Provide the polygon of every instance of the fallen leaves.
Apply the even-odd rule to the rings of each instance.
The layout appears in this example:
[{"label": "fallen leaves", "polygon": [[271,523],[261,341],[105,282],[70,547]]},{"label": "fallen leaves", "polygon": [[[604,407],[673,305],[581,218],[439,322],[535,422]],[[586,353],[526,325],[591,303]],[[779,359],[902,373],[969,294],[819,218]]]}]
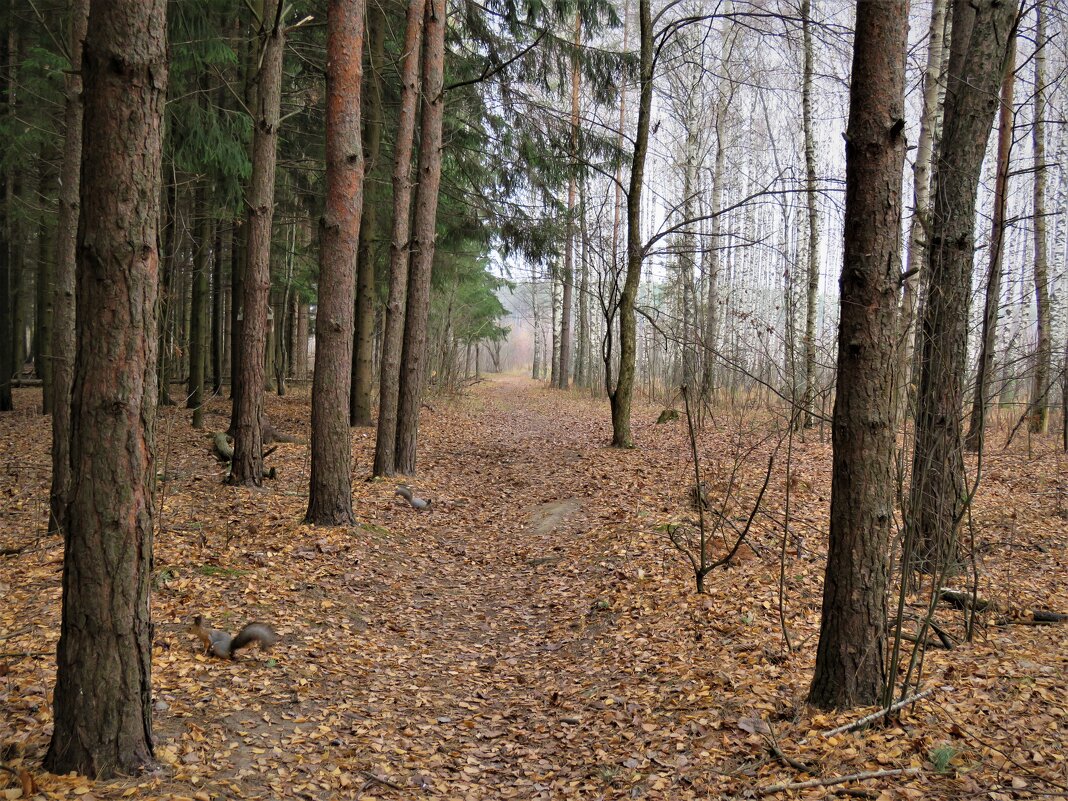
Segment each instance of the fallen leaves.
[{"label": "fallen leaves", "polygon": [[[778,589],[785,475],[774,476],[740,560],[707,575],[708,595],[694,596],[692,575],[658,528],[688,515],[686,488],[693,482],[682,423],[653,426],[654,412],[636,410],[636,450],[610,450],[605,404],[508,378],[479,384],[475,397],[436,405],[421,421],[419,490],[434,498],[434,514],[418,515],[394,496],[395,482],[366,481],[374,438],[354,430],[354,503],[359,525],[335,530],[305,526],[307,446],[283,442],[272,459],[280,474],[264,493],[221,485],[209,442],[188,429],[184,410],[163,409],[158,444],[167,473],[156,555],[152,612],[157,625],[153,670],[157,773],[101,785],[38,771],[48,741],[62,546],[42,529],[47,511],[47,419],[21,418],[16,427],[41,427],[28,448],[11,420],[0,416],[0,444],[11,466],[0,477],[0,492],[15,500],[2,510],[0,582],[8,602],[0,609],[0,705],[0,744],[21,744],[0,754],[5,764],[28,772],[46,797],[241,798],[678,799],[720,797],[881,770],[909,771],[864,780],[870,798],[947,798],[980,793],[1014,797],[1064,781],[1068,699],[1067,626],[983,629],[977,642],[926,656],[925,681],[952,689],[905,709],[889,724],[825,738],[819,733],[856,720],[870,710],[819,714],[804,705],[818,633],[830,451],[825,442],[796,443],[789,555],[784,576],[786,621],[795,651],[781,644]],[[974,510],[981,536],[1012,543],[1010,560],[1000,546],[981,549],[982,593],[1006,608],[1068,608],[1065,539],[1049,484],[1068,474],[1065,459],[1042,451],[1043,475],[1027,477],[1024,451],[987,456],[997,478]],[[235,663],[204,658],[182,626],[197,612],[232,632],[252,618],[275,626],[282,639],[268,656],[253,650]],[[731,449],[751,452],[755,423],[724,413],[699,439],[712,493],[730,485]],[[307,398],[296,392],[270,400],[270,417],[281,430],[307,437]],[[768,443],[753,450],[735,480],[743,499],[755,497],[767,459]],[[783,789],[796,797],[826,797],[834,788],[818,785]],[[215,401],[208,419],[224,422],[225,405]]]}]

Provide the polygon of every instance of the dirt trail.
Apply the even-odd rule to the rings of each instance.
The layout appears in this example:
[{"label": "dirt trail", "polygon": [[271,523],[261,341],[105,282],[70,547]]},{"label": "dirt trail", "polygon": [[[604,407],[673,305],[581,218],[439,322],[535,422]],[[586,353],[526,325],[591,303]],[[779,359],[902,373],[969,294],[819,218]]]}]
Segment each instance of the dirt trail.
[{"label": "dirt trail", "polygon": [[[525,746],[526,735],[568,738],[583,721],[570,696],[575,688],[596,683],[582,656],[599,647],[596,592],[606,573],[583,534],[606,515],[598,497],[576,481],[575,461],[594,457],[589,428],[560,417],[558,409],[531,407],[529,383],[503,378],[480,390],[481,408],[467,425],[476,428],[461,454],[433,452],[420,472],[433,478],[437,495],[434,511],[416,520],[428,546],[425,553],[408,554],[411,575],[383,605],[382,616],[391,621],[396,659],[408,670],[372,672],[366,694],[388,700],[389,713],[365,719],[366,734],[380,739],[393,773],[445,791],[454,778],[470,793],[488,798],[549,792],[560,763],[558,757],[539,766],[539,746]],[[523,775],[533,769],[542,776],[542,788],[531,778],[524,790]],[[447,462],[447,474],[434,462]]]}]

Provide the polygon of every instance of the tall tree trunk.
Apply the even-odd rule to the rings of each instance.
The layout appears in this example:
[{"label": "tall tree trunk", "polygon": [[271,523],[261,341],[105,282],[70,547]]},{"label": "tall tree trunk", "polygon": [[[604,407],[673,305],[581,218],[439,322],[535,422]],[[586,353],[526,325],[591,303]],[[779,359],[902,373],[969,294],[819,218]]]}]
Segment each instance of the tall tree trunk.
[{"label": "tall tree trunk", "polygon": [[1047,249],[1046,191],[1047,175],[1045,140],[1045,127],[1047,80],[1046,73],[1046,11],[1041,1],[1034,5],[1036,17],[1036,50],[1034,60],[1035,89],[1034,98],[1034,117],[1032,131],[1035,168],[1033,189],[1034,275],[1036,302],[1036,324],[1037,344],[1030,403],[1029,431],[1046,435],[1049,425],[1049,401],[1048,397],[1052,359],[1050,289]]},{"label": "tall tree trunk", "polygon": [[[42,413],[51,415],[54,404],[53,366],[52,361],[52,332],[54,313],[55,232],[51,212],[45,211],[38,216],[37,224],[38,230],[38,265],[36,311],[35,360],[38,375],[42,381]],[[45,192],[51,193],[55,186],[54,171],[41,169],[41,185]]]},{"label": "tall tree trunk", "polygon": [[886,680],[884,662],[887,626],[888,549],[892,521],[894,436],[893,389],[896,320],[900,271],[901,192],[905,150],[904,125],[905,58],[908,28],[908,0],[889,0],[878,3],[858,3],[846,145],[847,170],[843,268],[840,280],[840,315],[836,397],[833,414],[833,455],[830,530],[819,643],[809,701],[820,708],[843,708],[877,703]]},{"label": "tall tree trunk", "polygon": [[247,226],[242,224],[235,218],[230,222],[233,229],[230,265],[230,294],[229,327],[230,396],[232,401],[230,432],[236,426],[237,407],[236,402],[240,380],[240,366],[242,319],[244,257],[247,250]]},{"label": "tall tree trunk", "polygon": [[[706,296],[702,336],[704,348],[700,393],[701,407],[712,400],[715,381],[715,360],[720,321],[719,282],[721,267],[721,245],[720,240],[722,225],[721,211],[725,178],[726,132],[729,107],[727,89],[721,86],[714,115],[714,127],[716,146],[713,169],[709,212],[710,218],[709,239],[711,247],[704,253]],[[729,46],[725,33],[721,51],[722,58],[726,58]]]},{"label": "tall tree trunk", "polygon": [[294,357],[294,374],[297,379],[307,379],[308,369],[308,341],[310,336],[309,329],[309,305],[302,300],[298,298],[296,302],[296,319],[293,351]]},{"label": "tall tree trunk", "polygon": [[37,270],[36,260],[39,248],[36,242],[37,230],[26,212],[38,203],[39,188],[37,170],[20,166],[16,172],[16,206],[21,210],[12,238],[18,249],[13,265],[15,269],[15,286],[14,291],[15,305],[14,324],[16,335],[15,365],[20,379],[32,354],[31,337],[35,315],[34,306],[36,295],[36,286],[35,282]]},{"label": "tall tree trunk", "polygon": [[[586,216],[586,184],[584,179],[579,185],[579,231],[581,275],[580,280],[578,308],[577,355],[575,373],[575,385],[586,388],[590,385],[590,316],[589,311],[590,275],[587,244],[588,238]],[[499,354],[500,342],[496,343],[495,353]],[[496,361],[499,355],[495,359],[495,368],[498,373],[500,368]]]},{"label": "tall tree trunk", "polygon": [[52,481],[50,491],[51,529],[63,531],[62,516],[70,480],[70,408],[75,350],[75,274],[77,234],[80,203],[80,183],[82,140],[82,44],[85,38],[90,0],[72,0],[69,12],[72,67],[64,73],[64,114],[65,132],[60,177],[52,341],[54,399],[52,419]]},{"label": "tall tree trunk", "polygon": [[541,363],[542,357],[540,341],[541,337],[540,312],[540,307],[538,301],[538,296],[537,287],[533,280],[528,285],[531,298],[532,326],[533,332],[532,379],[536,381],[540,379],[542,366]]},{"label": "tall tree trunk", "polygon": [[930,175],[935,143],[940,129],[940,78],[942,71],[946,20],[947,0],[933,0],[929,29],[920,131],[913,169],[913,208],[908,241],[908,258],[902,286],[902,295],[898,339],[899,354],[896,383],[898,417],[905,412],[907,399],[911,396],[909,377],[913,372],[913,359],[916,343],[915,322],[919,293],[925,277],[923,270],[927,256],[927,230],[931,219],[930,196],[931,184]]},{"label": "tall tree trunk", "polygon": [[207,189],[202,187],[197,191],[198,199],[195,205],[198,213],[196,252],[192,280],[191,319],[189,339],[190,365],[187,386],[187,407],[193,410],[192,426],[197,429],[204,428],[205,376],[209,344],[210,260],[213,242],[212,221],[208,213]]},{"label": "tall tree trunk", "polygon": [[579,52],[581,44],[581,14],[576,10],[574,28],[574,49],[571,60],[571,127],[569,148],[570,170],[568,181],[567,210],[563,275],[562,280],[563,286],[561,312],[560,365],[556,386],[561,389],[567,389],[569,385],[572,357],[572,317],[574,274],[574,220],[576,201],[576,174],[578,166],[579,112],[579,95],[581,83]]},{"label": "tall tree trunk", "polygon": [[811,7],[811,0],[802,0],[803,49],[804,53],[802,104],[805,148],[807,220],[807,281],[804,344],[804,364],[803,427],[812,427],[814,421],[813,412],[815,397],[816,363],[816,348],[815,335],[820,267],[819,258],[819,239],[816,185],[817,178],[812,113],[812,103],[813,57]]},{"label": "tall tree trunk", "polygon": [[[374,358],[375,294],[375,243],[378,231],[377,203],[364,201],[363,205],[357,261],[358,268],[357,283],[356,314],[349,421],[351,426],[369,426],[373,424],[372,401]],[[364,151],[366,175],[373,177],[379,174],[381,141],[384,124],[381,74],[384,63],[385,20],[380,6],[373,2],[367,10],[368,57],[367,90],[362,100],[365,110]]]},{"label": "tall tree trunk", "polygon": [[1009,45],[1001,87],[995,185],[984,314],[982,322],[982,333],[975,389],[965,447],[972,452],[982,450],[985,418],[990,401],[994,375],[995,342],[1002,284],[1002,268],[1004,259],[1005,217],[1014,117],[1013,101],[1015,78],[1015,36]]},{"label": "tall tree trunk", "polygon": [[[10,165],[0,168],[0,412],[13,410],[12,378],[16,371],[14,341],[12,279],[14,266],[12,257],[11,222],[13,217],[11,169]],[[12,51],[14,21],[12,11],[15,0],[11,0],[3,20],[6,26],[0,33],[0,91],[3,95],[4,108],[9,124],[13,121],[14,109],[14,55]]]},{"label": "tall tree trunk", "polygon": [[211,334],[212,348],[211,353],[212,393],[217,396],[221,394],[224,376],[224,364],[226,347],[224,325],[226,310],[223,287],[224,283],[224,265],[229,261],[233,238],[233,226],[222,221],[217,221],[214,249],[212,285],[212,297]]},{"label": "tall tree trunk", "polygon": [[364,192],[364,170],[360,113],[365,5],[363,0],[330,0],[328,7],[326,142],[326,206],[320,225],[320,255],[319,302],[316,331],[316,354],[312,398],[311,475],[306,523],[325,525],[350,525],[354,523],[351,495],[351,438],[346,411],[350,397],[356,276],[354,270],[357,256]]},{"label": "tall tree trunk", "polygon": [[427,0],[424,26],[422,81],[422,106],[418,170],[419,180],[416,193],[410,273],[399,386],[395,454],[396,471],[412,475],[416,468],[419,415],[427,372],[427,330],[430,302],[430,283],[435,250],[436,217],[441,174],[441,156],[444,97],[443,93],[445,34],[447,25],[445,0]]},{"label": "tall tree trunk", "polygon": [[235,404],[234,450],[230,483],[260,486],[263,476],[263,441],[265,366],[270,280],[270,250],[273,218],[276,153],[279,123],[285,28],[282,19],[282,0],[265,0],[261,22],[262,55],[257,81],[257,98],[253,145],[252,174],[248,196],[248,241],[243,279],[243,310],[241,338],[240,376]]},{"label": "tall tree trunk", "polygon": [[639,83],[640,89],[638,114],[627,199],[627,271],[619,302],[619,328],[620,360],[616,385],[609,393],[612,416],[614,447],[633,447],[630,423],[631,408],[634,389],[636,352],[636,324],[635,305],[642,267],[643,255],[640,224],[642,186],[649,137],[653,76],[653,37],[650,0],[638,0],[640,53],[639,60]]},{"label": "tall tree trunk", "polygon": [[977,187],[986,146],[998,100],[998,91],[1019,5],[1013,0],[954,0],[951,49],[941,145],[934,181],[934,201],[929,249],[929,289],[923,311],[921,364],[916,417],[916,432],[906,544],[910,569],[938,574],[958,562],[957,535],[967,499],[964,470],[961,416],[967,337],[968,306],[974,250],[974,220]]},{"label": "tall tree trunk", "polygon": [[407,22],[401,67],[401,97],[394,152],[393,186],[393,214],[390,249],[390,271],[385,328],[383,338],[380,371],[380,396],[373,475],[390,476],[396,472],[396,439],[400,375],[404,331],[410,255],[411,165],[415,124],[419,95],[419,57],[422,45],[426,0],[410,0],[407,12]]},{"label": "tall tree trunk", "polygon": [[[248,259],[249,225],[234,219],[235,228],[231,264],[230,364],[230,394],[232,401],[230,430],[231,434],[236,430],[238,423],[240,386],[244,375],[241,363],[243,349],[244,305],[245,289],[244,276]],[[265,0],[250,0],[248,6],[252,13],[250,35],[241,36],[244,70],[244,106],[253,116],[253,130],[256,126],[255,114],[258,107],[259,77],[263,67],[263,56],[264,36],[255,33],[266,12]],[[248,144],[249,161],[255,163],[256,148],[255,132]]]},{"label": "tall tree trunk", "polygon": [[71,487],[66,507],[61,636],[58,644],[53,733],[44,767],[55,773],[76,772],[101,779],[137,772],[152,761],[150,582],[154,509],[157,328],[159,263],[158,236],[164,106],[167,76],[166,0],[111,0],[92,4],[82,64],[85,92],[81,220],[78,233],[77,348],[72,406]]},{"label": "tall tree trunk", "polygon": [[158,404],[166,406],[174,405],[169,389],[171,358],[175,350],[172,346],[173,333],[171,321],[177,304],[178,269],[176,257],[179,243],[178,226],[177,190],[172,171],[168,170],[173,180],[166,180],[161,201],[161,236],[163,240],[161,291],[160,296],[158,362],[157,372],[158,390]]}]

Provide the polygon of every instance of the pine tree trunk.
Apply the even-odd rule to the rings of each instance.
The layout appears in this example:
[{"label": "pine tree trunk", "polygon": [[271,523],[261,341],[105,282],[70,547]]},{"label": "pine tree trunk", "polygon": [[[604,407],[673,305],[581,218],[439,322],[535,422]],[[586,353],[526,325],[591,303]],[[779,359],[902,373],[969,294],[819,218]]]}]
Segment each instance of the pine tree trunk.
[{"label": "pine tree trunk", "polygon": [[294,349],[294,368],[296,377],[307,380],[309,367],[308,344],[310,335],[309,328],[309,305],[301,300],[297,308],[296,329]]},{"label": "pine tree trunk", "polygon": [[542,355],[540,341],[541,336],[540,311],[537,288],[535,283],[532,281],[527,285],[530,291],[531,303],[533,338],[532,379],[536,381],[540,379]]},{"label": "pine tree trunk", "polygon": [[964,469],[961,415],[967,339],[967,323],[974,249],[974,222],[977,185],[998,98],[998,90],[1017,13],[1016,0],[954,0],[952,38],[942,137],[934,182],[934,200],[929,248],[929,289],[924,305],[919,389],[917,399],[916,432],[906,544],[910,569],[939,575],[958,564],[957,537],[967,498]]},{"label": "pine tree trunk", "polygon": [[54,729],[44,767],[55,773],[75,772],[100,779],[139,772],[152,761],[150,585],[154,507],[154,430],[157,384],[158,234],[164,106],[167,80],[166,7],[164,0],[113,0],[93,5],[82,59],[85,90],[81,220],[78,237],[77,348],[72,406],[71,489],[63,519],[66,524],[61,628],[54,695]]},{"label": "pine tree trunk", "polygon": [[1036,325],[1037,345],[1030,403],[1029,429],[1032,433],[1047,434],[1049,425],[1049,402],[1050,376],[1052,363],[1050,289],[1047,247],[1046,187],[1047,183],[1047,171],[1045,141],[1045,126],[1047,81],[1046,72],[1046,10],[1039,1],[1035,4],[1037,49],[1034,59],[1035,88],[1034,99],[1034,117],[1032,131],[1035,167],[1033,188],[1034,278],[1036,301]]},{"label": "pine tree trunk", "polygon": [[581,44],[581,13],[576,11],[574,27],[574,50],[571,61],[571,120],[570,153],[571,169],[568,181],[567,210],[563,275],[562,280],[563,285],[561,311],[560,364],[556,386],[562,390],[569,387],[572,358],[572,317],[574,274],[574,220],[576,201],[576,172],[578,168],[579,98],[581,79],[578,51]]},{"label": "pine tree trunk", "polygon": [[311,475],[306,522],[321,525],[352,525],[354,521],[351,496],[351,436],[346,413],[350,396],[356,275],[353,271],[357,256],[364,192],[364,169],[360,113],[365,5],[362,0],[329,0],[327,21],[326,206],[320,225],[320,257],[319,302],[316,331],[316,354],[312,399]]},{"label": "pine tree trunk", "polygon": [[[591,345],[589,304],[590,286],[590,273],[588,255],[588,236],[586,218],[586,201],[585,180],[579,184],[579,230],[581,274],[578,308],[577,355],[575,373],[575,385],[585,388],[590,386],[590,355]],[[499,364],[495,362],[496,372],[500,371]],[[499,340],[496,347],[498,352],[500,345]]]},{"label": "pine tree trunk", "polygon": [[[15,365],[20,381],[26,366],[32,356],[32,344],[30,340],[35,316],[34,306],[36,295],[37,252],[36,229],[27,215],[22,214],[13,233],[13,242],[17,242],[17,257],[13,264],[15,271],[15,318],[16,346]],[[36,170],[20,167],[16,172],[17,208],[27,209],[37,205],[39,192]]]},{"label": "pine tree trunk", "polygon": [[441,174],[441,156],[443,113],[444,43],[447,24],[445,0],[427,0],[424,26],[422,85],[422,108],[418,170],[419,180],[416,194],[410,271],[399,387],[395,453],[396,471],[412,475],[416,468],[419,415],[427,372],[427,328],[430,304],[430,282],[435,250],[437,208]]},{"label": "pine tree trunk", "polygon": [[85,36],[89,9],[89,0],[72,0],[70,7],[70,52],[74,67],[64,73],[64,117],[65,131],[60,179],[52,339],[54,400],[52,418],[52,481],[50,491],[51,529],[63,531],[62,518],[70,475],[70,408],[75,350],[75,276],[77,233],[80,203],[80,183],[82,140],[82,45]]},{"label": "pine tree trunk", "polygon": [[281,0],[265,0],[261,25],[262,56],[257,81],[257,102],[254,123],[252,171],[248,196],[248,240],[243,281],[243,307],[238,389],[235,399],[234,453],[229,481],[234,484],[261,485],[263,477],[263,446],[264,396],[270,279],[270,251],[274,202],[275,167],[280,109],[284,40]]},{"label": "pine tree trunk", "polygon": [[224,265],[229,262],[233,239],[233,226],[217,220],[213,263],[212,294],[211,338],[212,342],[211,360],[212,366],[212,393],[216,396],[221,395],[224,378],[224,365],[226,348],[225,331],[225,319],[226,311],[224,287]]},{"label": "pine tree trunk", "polygon": [[373,472],[375,476],[392,476],[396,471],[396,441],[401,363],[404,331],[410,255],[411,166],[415,124],[419,95],[419,56],[422,46],[426,0],[410,0],[407,12],[407,22],[401,67],[401,89],[400,106],[394,150],[393,189],[393,214],[390,249],[390,274],[380,370],[380,397]]},{"label": "pine tree trunk", "polygon": [[820,708],[845,708],[878,702],[885,680],[884,654],[887,635],[887,592],[890,530],[893,524],[893,463],[895,440],[893,389],[897,300],[900,266],[901,193],[905,151],[904,124],[905,59],[908,29],[907,0],[858,4],[846,146],[846,196],[843,268],[840,281],[840,312],[836,399],[833,414],[833,456],[830,530],[819,643],[809,701]]},{"label": "pine tree trunk", "polygon": [[[54,395],[52,350],[52,331],[54,318],[55,228],[49,213],[41,213],[38,219],[38,265],[36,310],[35,361],[37,372],[42,382],[42,414],[51,414],[54,406]],[[42,171],[41,185],[51,192],[54,185],[54,173]]]},{"label": "pine tree trunk", "polygon": [[208,353],[208,321],[210,284],[209,283],[210,257],[212,241],[211,221],[207,207],[207,190],[202,187],[197,190],[196,213],[198,217],[196,251],[192,280],[191,315],[189,337],[190,366],[187,383],[187,398],[186,407],[193,410],[192,426],[197,429],[203,428],[203,405],[205,398],[205,370]]},{"label": "pine tree trunk", "polygon": [[[163,251],[161,259],[161,274],[157,379],[158,387],[158,404],[166,406],[174,405],[169,389],[171,357],[174,352],[172,345],[172,326],[171,321],[176,307],[177,265],[176,257],[178,238],[176,219],[176,187],[173,181],[166,179],[161,200],[161,236],[163,240]],[[167,175],[171,174],[173,170],[167,170]]]},{"label": "pine tree trunk", "polygon": [[619,331],[620,359],[616,386],[609,394],[612,415],[613,433],[612,446],[626,448],[633,447],[630,420],[635,379],[636,341],[637,336],[635,306],[643,259],[640,223],[642,187],[649,136],[653,74],[653,37],[650,0],[638,0],[640,53],[639,60],[639,83],[640,89],[637,128],[635,135],[627,202],[627,261],[626,276],[619,302]]},{"label": "pine tree trunk", "polygon": [[[231,262],[230,369],[230,394],[232,401],[230,430],[231,435],[237,429],[239,409],[237,401],[244,372],[241,366],[245,293],[244,276],[248,260],[249,228],[247,221],[234,220],[235,230]],[[253,126],[255,130],[255,115],[258,104],[259,76],[262,69],[262,50],[265,43],[264,37],[256,34],[257,26],[265,13],[265,0],[251,0],[247,5],[252,12],[251,29],[247,35],[241,37],[244,69],[244,106],[253,116]],[[256,142],[254,134],[248,145],[249,162],[254,162]]]},{"label": "pine tree trunk", "polygon": [[983,445],[984,425],[994,378],[995,341],[1001,296],[1007,190],[1013,134],[1014,116],[1013,101],[1015,78],[1015,36],[1010,43],[1001,86],[995,186],[986,292],[978,367],[968,432],[965,441],[965,447],[970,451],[980,451]]},{"label": "pine tree trunk", "polygon": [[[13,410],[12,378],[16,371],[14,341],[12,285],[13,266],[12,261],[11,222],[13,214],[10,166],[0,167],[0,412]],[[8,11],[2,19],[7,28],[0,32],[0,92],[3,96],[4,108],[9,125],[13,121],[14,61],[11,48],[13,20],[11,10],[15,0],[11,0]]]},{"label": "pine tree trunk", "polygon": [[[349,421],[351,426],[369,426],[373,424],[372,401],[374,358],[375,296],[375,242],[378,231],[377,203],[364,201],[363,206],[357,262],[358,267],[355,332]],[[365,172],[373,180],[379,172],[381,141],[384,124],[382,98],[383,86],[381,76],[384,60],[385,20],[380,6],[374,2],[367,10],[368,59],[367,90],[363,98],[365,119],[364,142]]]}]

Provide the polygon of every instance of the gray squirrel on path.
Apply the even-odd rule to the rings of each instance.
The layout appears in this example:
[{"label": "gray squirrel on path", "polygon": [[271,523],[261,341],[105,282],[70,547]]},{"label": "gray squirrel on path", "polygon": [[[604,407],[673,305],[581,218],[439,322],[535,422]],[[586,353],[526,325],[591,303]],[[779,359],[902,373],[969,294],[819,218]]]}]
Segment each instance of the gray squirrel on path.
[{"label": "gray squirrel on path", "polygon": [[202,641],[206,653],[219,657],[234,659],[238,650],[254,642],[258,642],[262,650],[267,650],[278,641],[278,635],[267,625],[260,623],[248,623],[234,637],[224,631],[211,629],[204,625],[203,616],[197,615],[187,629],[188,633],[194,634]]},{"label": "gray squirrel on path", "polygon": [[405,498],[411,507],[419,511],[424,511],[430,509],[432,501],[415,496],[411,489],[404,485],[400,485],[396,488],[395,495],[400,495]]}]

